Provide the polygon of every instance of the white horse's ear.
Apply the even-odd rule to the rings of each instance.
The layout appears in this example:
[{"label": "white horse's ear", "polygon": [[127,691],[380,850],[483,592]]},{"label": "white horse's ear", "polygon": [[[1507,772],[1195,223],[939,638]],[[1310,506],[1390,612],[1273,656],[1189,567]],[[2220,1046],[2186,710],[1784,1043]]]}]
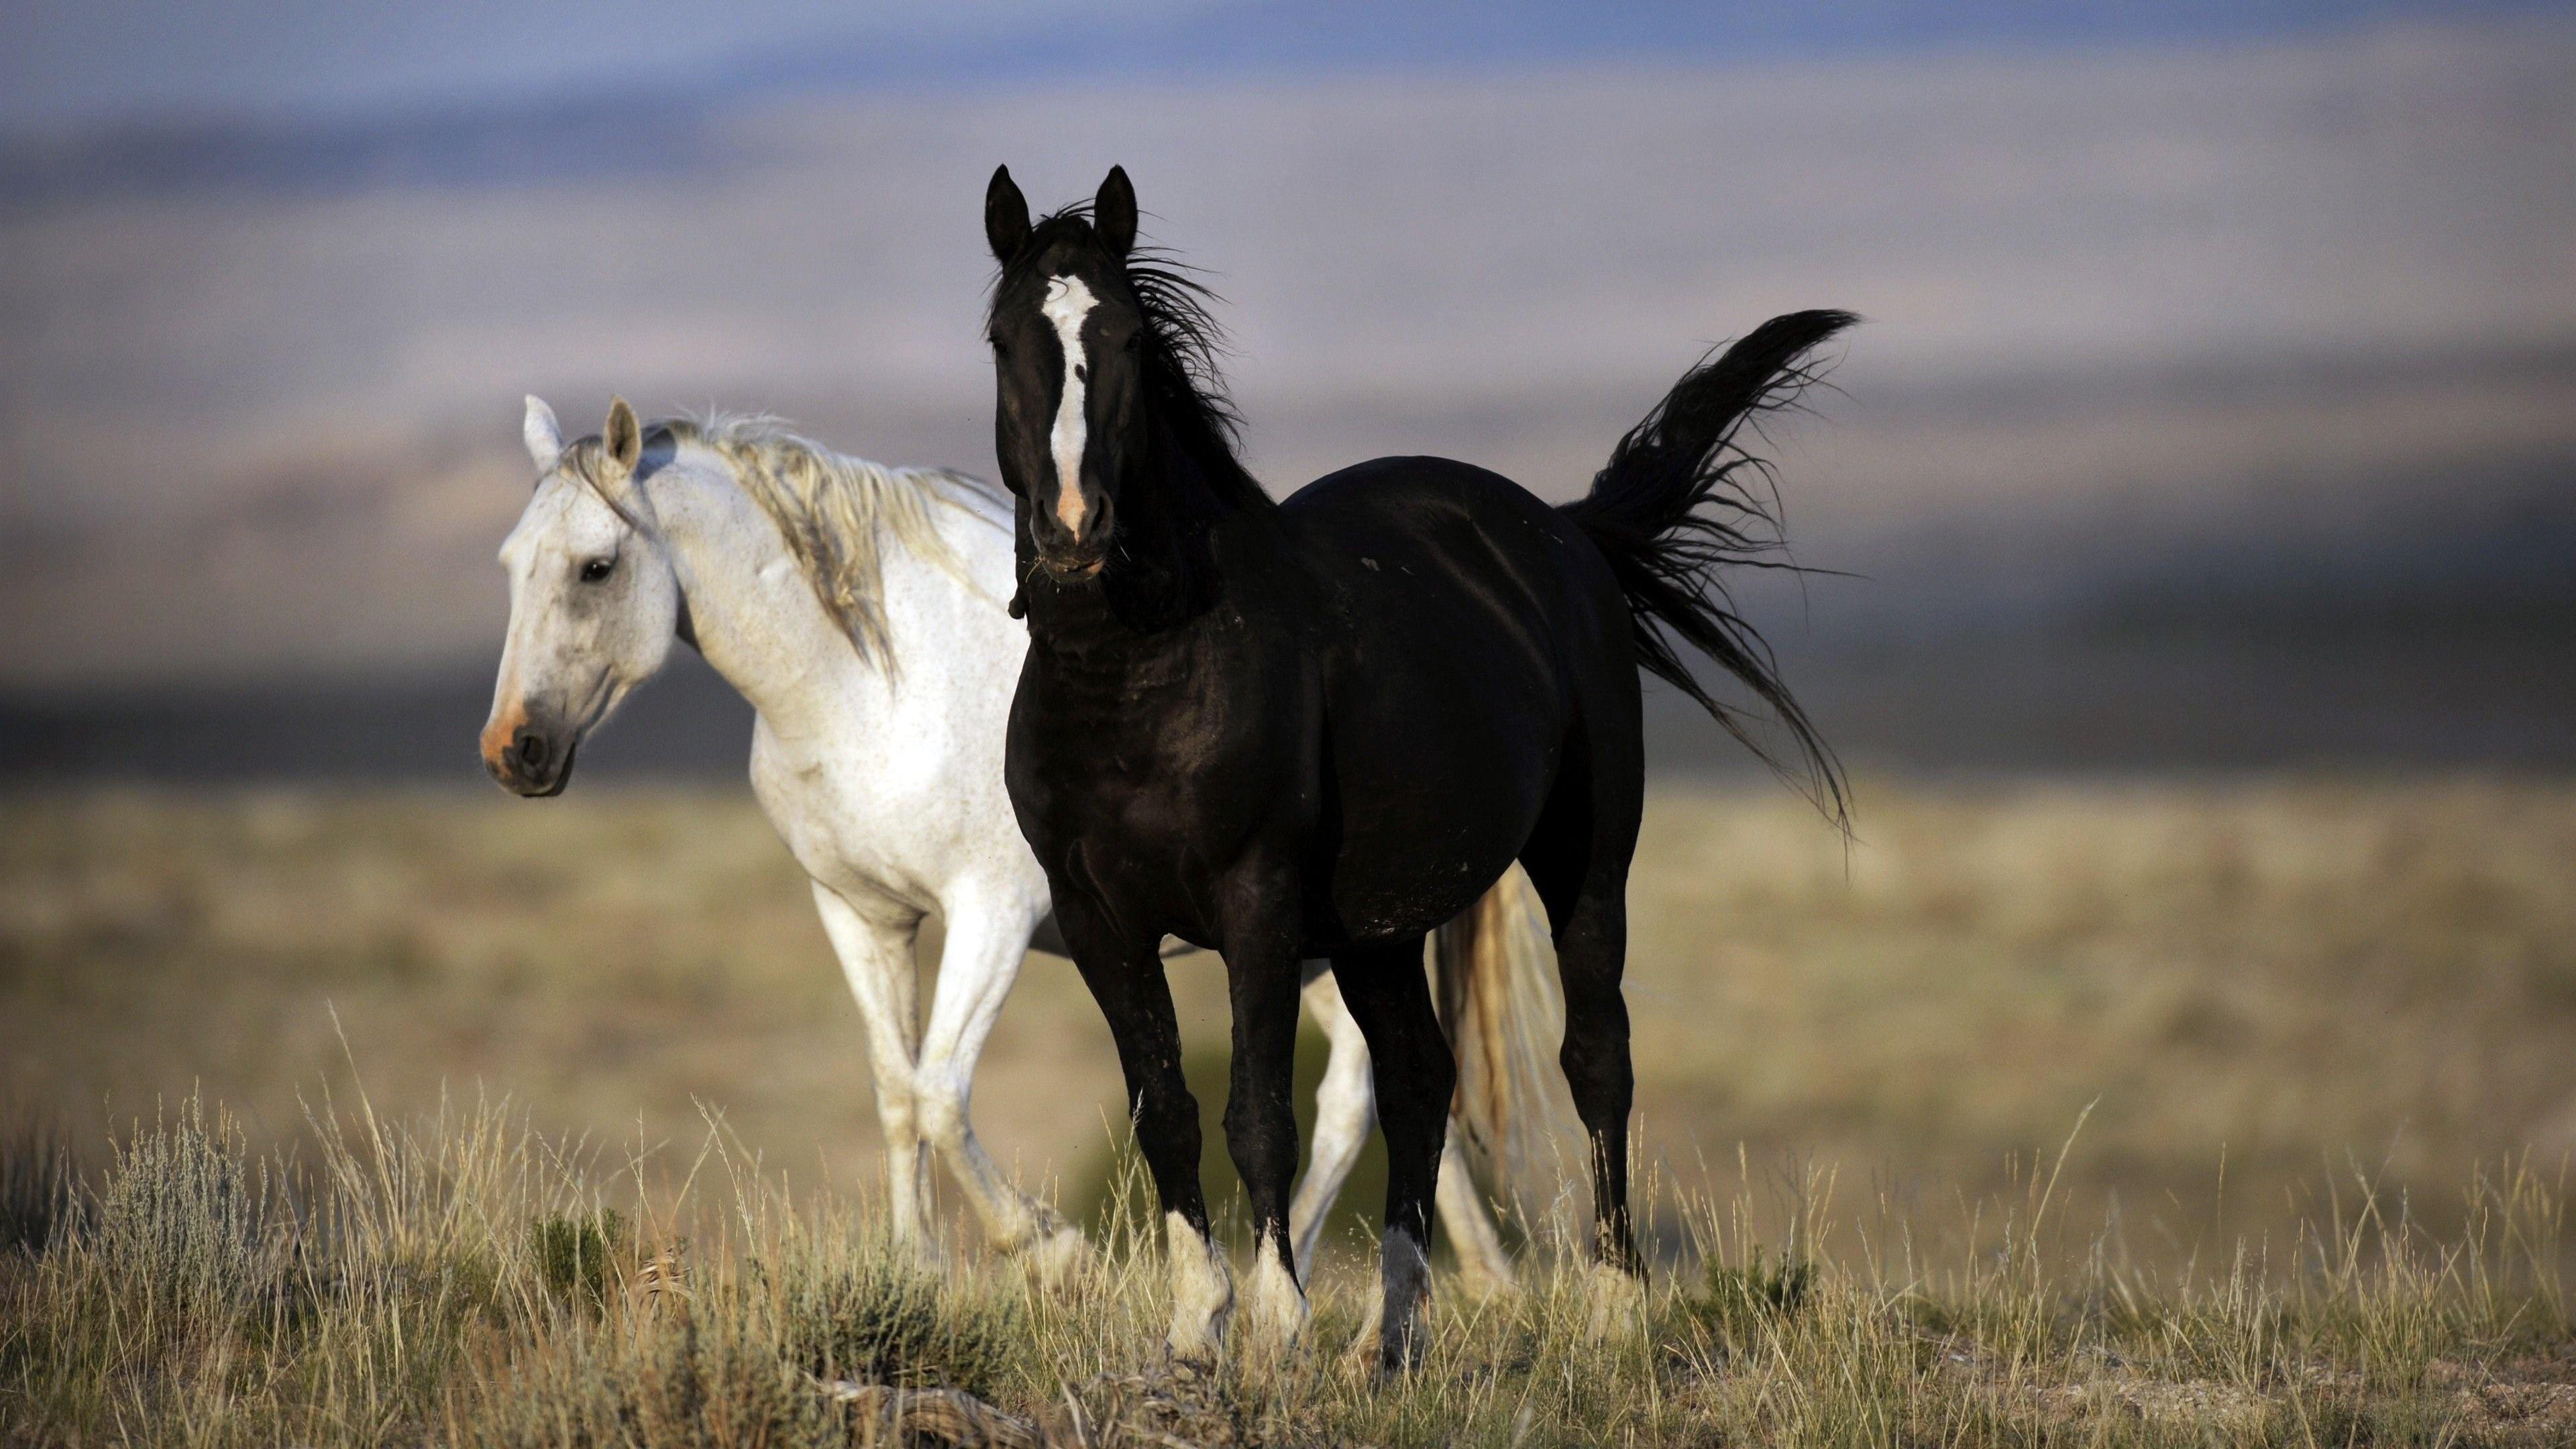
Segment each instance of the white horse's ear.
[{"label": "white horse's ear", "polygon": [[541,474],[551,472],[560,459],[563,448],[563,438],[555,413],[545,401],[536,395],[526,395],[523,428],[523,439],[532,459]]},{"label": "white horse's ear", "polygon": [[630,405],[621,397],[614,397],[602,435],[604,449],[623,474],[631,476],[641,461],[642,438],[639,420]]}]

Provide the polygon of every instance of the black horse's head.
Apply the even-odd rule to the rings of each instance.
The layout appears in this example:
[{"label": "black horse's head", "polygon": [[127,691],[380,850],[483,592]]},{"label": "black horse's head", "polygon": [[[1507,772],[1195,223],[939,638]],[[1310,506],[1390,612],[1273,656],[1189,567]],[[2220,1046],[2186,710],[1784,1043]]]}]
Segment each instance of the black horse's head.
[{"label": "black horse's head", "polygon": [[1098,574],[1118,526],[1119,481],[1141,444],[1149,318],[1128,268],[1138,226],[1135,194],[1123,169],[1112,168],[1090,208],[1067,209],[1032,227],[1026,201],[1004,167],[989,185],[985,215],[988,241],[1002,268],[988,322],[997,378],[996,449],[1003,477],[1019,500],[1037,563],[1061,579]]}]

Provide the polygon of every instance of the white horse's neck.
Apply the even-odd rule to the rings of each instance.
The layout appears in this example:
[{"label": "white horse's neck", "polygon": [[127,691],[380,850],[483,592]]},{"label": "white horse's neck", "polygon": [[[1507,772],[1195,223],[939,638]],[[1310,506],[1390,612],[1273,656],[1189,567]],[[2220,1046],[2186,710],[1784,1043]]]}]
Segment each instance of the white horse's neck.
[{"label": "white horse's neck", "polygon": [[[897,704],[893,673],[953,650],[974,650],[985,643],[968,630],[967,637],[925,641],[905,635],[918,629],[922,590],[950,590],[963,605],[972,597],[961,583],[889,540],[882,554],[888,646],[895,665],[864,659],[822,603],[772,520],[735,480],[730,461],[693,442],[647,480],[647,490],[681,586],[697,647],[710,664],[757,710],[771,733],[783,741],[823,740],[882,723]],[[952,524],[944,529],[978,577],[991,571],[989,551]]]}]

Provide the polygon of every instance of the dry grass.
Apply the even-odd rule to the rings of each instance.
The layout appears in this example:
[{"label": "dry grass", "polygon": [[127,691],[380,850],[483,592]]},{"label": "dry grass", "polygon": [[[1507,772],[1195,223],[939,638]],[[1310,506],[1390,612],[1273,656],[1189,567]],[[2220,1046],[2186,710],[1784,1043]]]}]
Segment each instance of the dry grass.
[{"label": "dry grass", "polygon": [[[1829,1168],[1924,1215],[2007,1190],[2095,1104],[2064,1189],[2089,1217],[2120,1213],[2132,1252],[2172,1258],[2332,1212],[2321,1194],[2355,1169],[2438,1215],[2477,1163],[2528,1149],[2552,1164],[2576,1146],[2576,788],[2560,782],[2458,780],[2187,786],[1863,787],[1860,843],[1851,853],[1776,790],[1662,789],[1651,802],[1632,895],[1640,1125],[1648,1150],[1680,1181],[1747,1148],[1759,1178],[1784,1185]],[[334,1007],[380,1105],[402,1115],[481,1087],[528,1103],[548,1131],[614,1142],[694,1140],[700,1101],[721,1106],[743,1142],[799,1182],[855,1193],[873,1176],[875,1127],[858,1026],[798,873],[749,803],[735,795],[576,793],[539,806],[479,795],[107,794],[0,800],[0,1094],[40,1109],[84,1146],[202,1086],[269,1144],[301,1129],[300,1093],[344,1066]],[[1004,1162],[1073,1189],[1097,1179],[1118,1077],[1105,1027],[1065,962],[1036,957],[1001,1021],[978,1082],[977,1122]],[[1207,1081],[1227,1035],[1220,975],[1204,958],[1173,968],[1185,1036]]]},{"label": "dry grass", "polygon": [[[0,1164],[0,1435],[28,1440],[836,1442],[872,1421],[807,1376],[963,1387],[1051,1433],[1328,1442],[2285,1442],[2562,1442],[2576,1435],[2558,1173],[2576,1138],[2576,788],[2550,781],[1868,788],[1851,856],[1793,803],[1760,791],[1666,787],[1652,802],[1632,896],[1641,1119],[1660,1262],[1645,1335],[1604,1348],[1585,1342],[1576,1281],[1549,1274],[1519,1307],[1443,1306],[1440,1345],[1417,1383],[1381,1397],[1346,1359],[1366,1275],[1351,1255],[1326,1265],[1313,1355],[1177,1381],[1156,1360],[1153,1266],[1123,1243],[1109,1277],[1067,1300],[1031,1293],[1005,1267],[925,1280],[896,1269],[870,1236],[873,1125],[856,1025],[796,872],[748,804],[730,795],[582,793],[542,808],[474,796],[108,793],[0,800],[0,1083],[23,1130]],[[1107,1171],[1115,1057],[1069,967],[1035,958],[978,1082],[978,1124],[1029,1179],[1080,1186]],[[1184,962],[1174,976],[1200,1076],[1225,1032],[1218,973]],[[326,1084],[350,1101],[352,1048],[385,1127],[322,1106]],[[200,1089],[240,1112],[223,1127],[170,1107]],[[527,1104],[520,1118],[445,1105],[489,1093]],[[716,1110],[723,1148],[683,1187]]]},{"label": "dry grass", "polygon": [[1017,1442],[1103,1445],[1567,1443],[2557,1443],[2576,1430],[2576,1375],[2558,1255],[2564,1200],[2555,1184],[2516,1170],[2470,1183],[2464,1234],[2439,1240],[2377,1208],[2311,1226],[2272,1262],[2237,1256],[2167,1276],[2108,1264],[2058,1272],[2048,1187],[1998,1210],[1975,1249],[1938,1263],[1915,1258],[1902,1230],[1852,1258],[1811,1256],[1801,1244],[1836,1237],[1821,1194],[1787,1241],[1759,1240],[1746,1198],[1672,1203],[1695,1228],[1693,1262],[1659,1278],[1637,1322],[1595,1339],[1577,1273],[1543,1270],[1520,1301],[1438,1304],[1427,1361],[1409,1380],[1382,1384],[1369,1367],[1353,1281],[1325,1289],[1308,1350],[1285,1361],[1246,1355],[1204,1374],[1165,1365],[1151,1212],[1123,1211],[1102,1270],[1065,1292],[1040,1291],[1004,1264],[914,1268],[873,1235],[868,1202],[790,1193],[749,1164],[717,1123],[691,1159],[607,1165],[486,1107],[401,1124],[323,1109],[291,1154],[256,1156],[233,1125],[191,1102],[125,1141],[95,1185],[66,1200],[44,1241],[0,1255],[0,1436],[22,1443],[836,1445],[887,1437],[881,1412],[910,1393],[949,1391],[929,1407]]},{"label": "dry grass", "polygon": [[2179,786],[2028,786],[1867,792],[1852,858],[1805,826],[1793,801],[1665,793],[1650,811],[1632,898],[1641,1098],[1652,1140],[1730,1155],[1736,1145],[1875,1173],[1895,1191],[1933,1200],[1998,1191],[2094,1104],[2068,1178],[2081,1200],[2124,1205],[2133,1236],[2224,1226],[2281,1229],[2330,1205],[2306,1200],[2354,1166],[2436,1212],[2478,1160],[2528,1149],[2556,1163],[2576,1142],[2576,790],[2557,782],[2467,781]]}]

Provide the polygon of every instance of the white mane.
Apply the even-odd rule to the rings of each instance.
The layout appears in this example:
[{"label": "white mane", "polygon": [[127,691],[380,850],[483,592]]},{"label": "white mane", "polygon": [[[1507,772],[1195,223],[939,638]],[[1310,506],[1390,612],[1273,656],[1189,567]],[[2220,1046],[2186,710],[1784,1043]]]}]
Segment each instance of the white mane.
[{"label": "white mane", "polygon": [[765,416],[714,416],[701,420],[679,419],[658,424],[682,442],[694,442],[724,458],[742,490],[773,520],[817,596],[863,656],[890,662],[884,618],[880,538],[883,533],[981,596],[985,592],[932,521],[931,505],[940,503],[989,525],[991,515],[968,506],[960,494],[999,503],[999,492],[979,478],[943,469],[888,466],[838,452],[791,432],[780,420]]}]

